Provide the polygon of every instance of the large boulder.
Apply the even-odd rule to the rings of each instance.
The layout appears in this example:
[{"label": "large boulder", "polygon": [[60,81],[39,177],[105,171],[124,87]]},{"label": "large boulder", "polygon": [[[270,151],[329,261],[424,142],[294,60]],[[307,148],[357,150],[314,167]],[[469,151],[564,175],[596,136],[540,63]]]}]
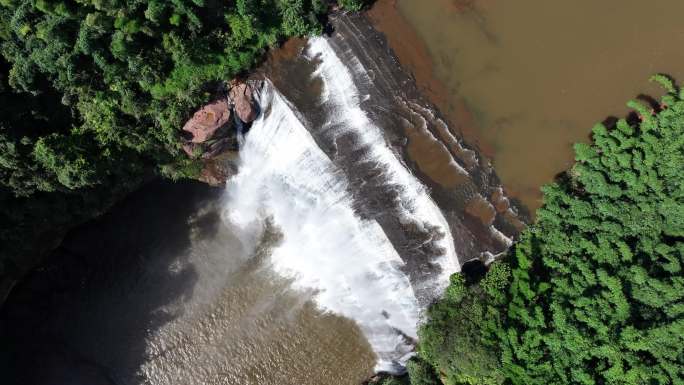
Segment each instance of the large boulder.
[{"label": "large boulder", "polygon": [[198,180],[213,186],[224,186],[229,178],[237,173],[237,168],[238,152],[236,151],[227,150],[218,155],[213,158],[203,160],[203,167]]},{"label": "large boulder", "polygon": [[230,106],[227,100],[221,99],[205,106],[195,113],[191,119],[184,125],[183,130],[191,134],[192,138],[189,142],[196,143],[202,143],[212,138],[215,133],[230,122]]},{"label": "large boulder", "polygon": [[245,123],[251,123],[257,118],[257,109],[255,105],[253,96],[254,90],[252,86],[245,82],[234,81],[229,92],[229,97],[233,104],[234,110],[238,118]]}]

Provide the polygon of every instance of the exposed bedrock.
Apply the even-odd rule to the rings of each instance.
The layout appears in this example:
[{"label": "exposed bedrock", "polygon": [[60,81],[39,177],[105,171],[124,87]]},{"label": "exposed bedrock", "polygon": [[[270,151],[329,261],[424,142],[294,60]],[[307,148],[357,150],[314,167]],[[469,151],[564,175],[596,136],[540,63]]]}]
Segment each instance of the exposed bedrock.
[{"label": "exposed bedrock", "polygon": [[262,85],[262,81],[234,79],[228,83],[226,88],[217,99],[203,106],[195,112],[182,128],[182,149],[192,159],[201,159],[203,166],[198,179],[213,186],[222,186],[230,176],[234,175],[237,167],[235,162],[239,144],[239,136],[247,131],[258,115],[260,109],[256,102],[257,95]]},{"label": "exposed bedrock", "polygon": [[245,123],[251,123],[257,118],[258,107],[255,102],[254,93],[255,93],[254,86],[252,83],[234,80],[231,85],[228,97],[235,113],[240,120]]},{"label": "exposed bedrock", "polygon": [[183,131],[188,132],[192,136],[189,142],[194,144],[203,143],[210,139],[215,135],[217,131],[228,126],[230,121],[231,113],[230,106],[227,99],[220,99],[206,105],[194,113],[193,117],[183,126]]},{"label": "exposed bedrock", "polygon": [[[383,35],[375,30],[364,14],[338,14],[331,17],[333,32],[328,36],[335,53],[352,73],[354,86],[358,89],[362,109],[372,123],[381,129],[387,143],[399,158],[426,187],[447,220],[454,242],[459,265],[475,259],[488,263],[506,250],[525,225],[526,220],[517,206],[506,197],[505,191],[488,160],[462,140],[457,126],[447,121],[419,91],[412,76],[402,68]],[[354,193],[365,198],[357,210],[360,215],[378,221],[406,263],[406,270],[413,282],[427,281],[435,269],[431,264],[435,255],[444,251],[433,248],[435,238],[446,236],[421,223],[408,223],[400,219],[397,195],[403,187],[387,184],[387,177],[363,155],[366,149],[358,145],[359,139],[351,135],[338,136],[334,127],[330,127],[331,113],[320,109],[314,95],[329,93],[315,72],[317,63],[322,58],[306,57],[306,46],[300,42],[299,52],[283,59],[282,55],[268,63],[264,71],[277,87],[306,119],[309,129],[319,145],[347,175]]]}]

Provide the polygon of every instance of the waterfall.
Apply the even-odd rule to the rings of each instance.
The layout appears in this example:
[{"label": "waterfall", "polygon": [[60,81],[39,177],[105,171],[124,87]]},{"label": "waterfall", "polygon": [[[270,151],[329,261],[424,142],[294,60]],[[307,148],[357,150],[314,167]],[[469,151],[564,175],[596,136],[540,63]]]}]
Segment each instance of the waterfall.
[{"label": "waterfall", "polygon": [[[404,263],[379,224],[374,219],[363,219],[354,210],[355,197],[350,193],[348,176],[320,148],[307,128],[306,121],[267,80],[259,98],[262,113],[245,137],[241,148],[239,172],[227,184],[224,220],[239,229],[238,236],[246,247],[256,248],[268,224],[274,225],[282,235],[282,239],[270,252],[270,266],[279,274],[291,279],[294,289],[313,292],[313,299],[320,309],[342,315],[355,320],[378,356],[376,370],[395,372],[403,370],[403,366],[412,354],[421,310],[408,277],[402,270]],[[334,54],[323,37],[311,40],[307,53],[322,60],[315,75],[323,78],[324,90],[321,102],[334,112],[330,125],[359,133],[361,145],[371,148],[368,153],[396,184],[404,186],[399,197],[407,218],[420,217],[421,221],[438,227],[446,236],[439,241],[445,251],[438,263],[442,268],[442,275],[434,280],[436,286],[445,287],[446,277],[457,269],[452,239],[443,216],[421,184],[416,180],[385,144],[380,130],[372,125],[358,105],[359,97],[346,71]]]},{"label": "waterfall", "polygon": [[430,282],[434,287],[434,292],[439,293],[447,286],[450,275],[460,270],[449,226],[441,211],[429,195],[422,183],[415,178],[385,143],[385,139],[380,128],[373,123],[361,107],[361,103],[370,96],[360,94],[355,84],[354,74],[363,82],[372,85],[372,81],[356,57],[352,56],[347,59],[351,62],[345,65],[332,48],[327,39],[320,37],[311,39],[306,54],[320,63],[315,74],[323,79],[323,93],[321,102],[332,112],[325,129],[335,129],[334,137],[338,138],[350,132],[357,136],[357,146],[368,148],[367,157],[379,166],[389,183],[401,187],[399,207],[401,211],[394,213],[404,220],[420,224],[427,224],[436,228],[445,236],[435,243],[445,251],[436,262],[441,268],[441,275]]}]

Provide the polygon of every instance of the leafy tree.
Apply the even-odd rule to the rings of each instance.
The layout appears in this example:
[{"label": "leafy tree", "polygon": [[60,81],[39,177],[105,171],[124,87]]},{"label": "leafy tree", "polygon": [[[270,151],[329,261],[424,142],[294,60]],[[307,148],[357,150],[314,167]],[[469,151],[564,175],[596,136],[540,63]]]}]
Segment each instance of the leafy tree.
[{"label": "leafy tree", "polygon": [[188,159],[180,150],[180,129],[194,110],[214,97],[220,84],[251,68],[268,48],[291,36],[320,33],[327,8],[323,0],[247,0],[225,1],[183,0],[76,0],[0,0],[0,168],[0,290],[7,273],[17,277],[32,265],[29,258],[22,262],[23,255],[38,254],[46,242],[34,242],[38,237],[59,238],[54,234],[100,212],[154,173],[173,178],[196,177],[201,169],[199,163]]},{"label": "leafy tree", "polygon": [[[75,118],[61,126],[45,130],[46,137],[25,134],[36,148],[32,151],[37,165],[68,189],[96,186],[106,180],[113,167],[121,167],[121,158],[138,158],[134,167],[156,168],[182,161],[178,137],[179,129],[194,109],[209,99],[217,84],[252,66],[269,46],[286,37],[318,33],[321,29],[319,18],[325,10],[320,0],[242,0],[235,2],[208,2],[192,0],[176,0],[172,2],[145,0],[132,2],[104,1],[60,2],[25,0],[14,0],[0,5],[0,51],[7,61],[7,85],[19,93],[38,95],[48,88],[59,93]],[[32,183],[37,188],[53,189],[50,183]],[[15,140],[13,153],[20,147]]]},{"label": "leafy tree", "polygon": [[388,377],[381,382],[381,385],[407,385],[408,383],[406,379],[402,379],[394,377]]},{"label": "leafy tree", "polygon": [[467,285],[464,275],[460,274],[453,275],[449,286],[445,293],[444,298],[429,309],[428,314],[429,322],[422,326],[419,332],[420,340],[420,357],[443,373],[447,384],[496,384],[501,382],[502,376],[494,343],[486,340],[487,333],[498,326],[498,313],[495,306],[503,304],[502,289],[506,286],[510,272],[507,265],[496,262],[482,281]]},{"label": "leafy tree", "polygon": [[339,2],[342,7],[348,10],[354,11],[358,11],[362,9],[365,5],[365,1],[363,0],[340,0]]},{"label": "leafy tree", "polygon": [[507,260],[494,265],[481,282],[468,286],[460,275],[455,276],[444,298],[429,310],[429,322],[421,329],[421,357],[445,374],[449,384],[518,384],[522,385],[611,384],[684,385],[684,172],[684,95],[665,76],[655,76],[667,92],[656,107],[633,101],[628,104],[637,111],[634,118],[620,120],[611,128],[599,124],[593,128],[593,144],[576,144],[576,164],[554,184],[544,187],[544,206],[538,211],[537,220],[513,247]]},{"label": "leafy tree", "polygon": [[422,360],[413,358],[407,364],[407,368],[409,376],[410,383],[414,385],[438,385],[440,382],[432,366],[428,363]]},{"label": "leafy tree", "polygon": [[640,121],[631,123],[623,119],[611,130],[601,124],[594,127],[592,147],[577,146],[577,162],[565,179],[544,189],[544,207],[540,210],[538,223],[517,246],[512,262],[514,272],[509,291],[508,319],[500,332],[503,368],[514,383],[543,384],[577,383],[582,384],[610,383],[629,384],[684,384],[684,276],[681,269],[684,260],[683,219],[684,201],[684,105],[681,95],[665,77],[654,77],[669,91],[661,100],[661,112],[634,101],[628,103],[637,110]]}]

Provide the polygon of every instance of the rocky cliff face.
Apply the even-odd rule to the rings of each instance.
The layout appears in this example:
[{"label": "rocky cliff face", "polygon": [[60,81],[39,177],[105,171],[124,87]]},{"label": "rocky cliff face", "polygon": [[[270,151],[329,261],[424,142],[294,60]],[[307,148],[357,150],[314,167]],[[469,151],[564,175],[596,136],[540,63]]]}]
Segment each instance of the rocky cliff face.
[{"label": "rocky cliff face", "polygon": [[[523,210],[508,198],[489,160],[462,139],[458,126],[447,120],[418,88],[412,75],[402,68],[384,36],[373,28],[365,14],[333,14],[330,19],[333,32],[327,39],[337,57],[350,68],[351,78],[361,110],[382,132],[385,141],[422,184],[428,188],[432,197],[447,221],[453,237],[459,266],[475,259],[487,263],[506,251],[527,220]],[[352,191],[373,203],[358,207],[358,214],[378,221],[404,260],[413,283],[433,278],[427,261],[441,250],[424,247],[436,236],[434,230],[415,223],[412,231],[396,212],[401,209],[393,198],[403,187],[383,184],[383,176],[372,162],[364,164],[364,152],[358,148],[359,139],[351,135],[335,137],[341,131],[337,128],[324,129],[338,111],[323,112],[315,94],[333,92],[323,85],[316,71],[319,62],[326,59],[306,54],[306,42],[292,49],[293,54],[268,63],[264,71],[276,87],[306,119],[312,135],[318,144],[349,177]],[[344,82],[339,75],[337,85],[344,88]]]},{"label": "rocky cliff face", "polygon": [[228,85],[227,89],[219,98],[197,110],[182,128],[182,148],[189,157],[195,159],[201,159],[203,166],[199,180],[214,186],[222,186],[236,170],[235,160],[239,145],[239,136],[250,128],[252,122],[258,117],[259,107],[256,102],[256,96],[262,85],[259,80],[242,80],[234,79]]},{"label": "rocky cliff face", "polygon": [[230,121],[231,113],[230,106],[227,99],[220,99],[204,106],[194,114],[192,118],[184,125],[183,130],[192,136],[190,140],[191,143],[203,143],[210,139],[215,135],[217,131],[228,126]]},{"label": "rocky cliff face", "polygon": [[241,121],[248,124],[254,121],[257,117],[258,107],[254,100],[255,84],[253,83],[234,81],[228,94],[233,110],[237,117]]}]

